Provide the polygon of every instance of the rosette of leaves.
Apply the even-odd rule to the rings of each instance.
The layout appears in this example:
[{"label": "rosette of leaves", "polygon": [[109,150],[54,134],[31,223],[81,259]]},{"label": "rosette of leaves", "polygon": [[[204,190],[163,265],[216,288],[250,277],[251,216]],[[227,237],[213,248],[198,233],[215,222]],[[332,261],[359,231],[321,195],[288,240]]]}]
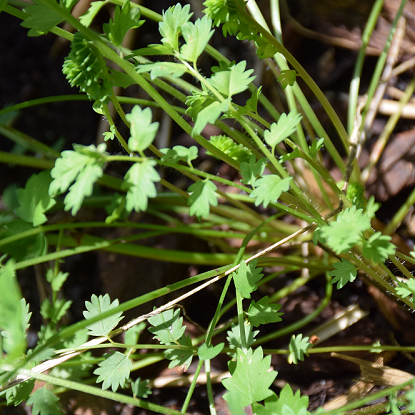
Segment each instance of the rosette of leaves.
[{"label": "rosette of leaves", "polygon": [[107,102],[112,93],[112,85],[105,62],[97,47],[93,43],[89,41],[79,32],[76,32],[71,45],[71,50],[69,54],[65,59],[63,66],[63,73],[69,81],[70,85],[79,87],[81,91],[86,93],[91,101],[99,101],[103,103]]}]

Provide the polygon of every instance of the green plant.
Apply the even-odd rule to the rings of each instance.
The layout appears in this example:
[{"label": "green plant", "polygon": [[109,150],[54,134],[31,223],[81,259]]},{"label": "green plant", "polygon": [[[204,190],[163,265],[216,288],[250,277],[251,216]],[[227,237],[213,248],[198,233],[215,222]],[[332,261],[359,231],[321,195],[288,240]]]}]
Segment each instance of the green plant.
[{"label": "green plant", "polygon": [[[301,334],[293,334],[287,350],[265,350],[259,345],[270,339],[297,332],[320,313],[330,300],[333,283],[340,289],[360,273],[415,311],[413,276],[401,266],[400,259],[414,263],[414,259],[397,253],[388,233],[375,232],[370,225],[379,207],[372,197],[366,200],[360,185],[362,178],[356,159],[356,147],[367,105],[350,115],[355,124],[348,135],[335,111],[313,80],[276,37],[272,36],[255,2],[250,1],[248,14],[244,0],[206,0],[204,17],[193,22],[189,4],[173,6],[160,15],[134,3],[112,0],[115,14],[99,35],[88,27],[106,1],[95,1],[79,21],[70,14],[73,3],[40,0],[22,11],[1,1],[2,10],[23,19],[31,37],[50,31],[71,41],[71,50],[62,68],[71,85],[80,89],[93,103],[93,109],[107,118],[110,128],[104,140],[118,140],[124,151],[122,155],[108,153],[106,144],[73,145],[73,149],[58,153],[45,145],[8,127],[8,137],[43,155],[18,157],[12,154],[0,154],[0,161],[33,166],[46,171],[32,175],[23,189],[16,190],[16,204],[1,216],[0,250],[3,254],[0,278],[0,320],[2,347],[0,382],[9,405],[27,401],[35,413],[59,413],[58,395],[62,388],[78,390],[168,415],[179,412],[150,402],[151,394],[147,380],[131,380],[130,373],[137,368],[167,358],[170,367],[188,368],[194,358],[199,358],[195,375],[180,412],[186,412],[201,370],[204,365],[211,414],[216,414],[210,377],[210,360],[222,353],[229,354],[229,376],[222,382],[227,391],[224,397],[232,413],[244,413],[242,408],[251,405],[255,414],[307,414],[308,398],[286,385],[277,396],[271,387],[278,373],[270,368],[272,353],[288,354],[288,362],[296,364],[310,353],[322,352]],[[100,250],[166,261],[209,266],[213,269],[121,303],[106,296],[94,296],[85,305],[84,320],[65,327],[62,320],[71,303],[63,298],[60,291],[69,275],[61,270],[60,260],[71,255]],[[251,298],[259,287],[277,276],[263,269],[281,266],[286,272],[307,269],[315,276],[325,274],[325,296],[319,308],[311,315],[283,329],[277,329],[282,318],[278,301],[285,292]],[[226,34],[254,43],[259,59],[276,59],[277,79],[286,95],[288,112],[279,114],[259,88],[251,84],[255,77],[245,61],[231,62],[208,44],[217,26]],[[46,276],[53,294],[42,302],[40,313],[48,323],[40,330],[38,346],[28,351],[25,336],[31,315],[16,280],[16,271],[42,263],[51,264]],[[187,336],[177,303],[225,277],[226,281],[206,334],[196,339]],[[205,253],[159,249],[130,242],[175,232],[211,240],[222,253]],[[198,144],[188,147],[157,148],[154,143],[159,129],[150,107],[160,108]],[[302,78],[324,107],[334,126],[347,157],[345,162],[321,125],[298,85],[297,78]],[[142,18],[159,21],[160,43],[131,51],[122,44],[127,31],[144,25]],[[187,293],[116,329],[124,312],[186,287]],[[74,216],[91,207],[107,211],[106,221],[47,224],[51,215],[62,209]],[[200,167],[201,148],[240,174],[240,181],[225,179]],[[123,238],[107,239],[87,234],[91,228],[126,227],[147,231]],[[324,148],[345,177],[341,190],[322,161],[321,152]],[[116,96],[113,87],[125,88],[136,84],[150,97],[149,101]],[[278,257],[266,255],[295,241],[310,247],[308,259],[294,246],[294,253]],[[133,212],[149,212],[164,220],[164,225],[145,224],[128,220]],[[179,172],[190,184],[182,189],[160,174],[166,168]],[[218,62],[207,77],[198,67],[199,58],[205,51]],[[316,207],[316,196],[304,183],[305,170],[315,179],[323,205]],[[130,133],[127,139],[123,137],[109,110],[110,102]],[[157,344],[139,344],[138,339],[147,322]],[[125,164],[123,180],[105,173],[115,161]],[[402,269],[408,280],[398,280],[384,264],[388,259]],[[224,133],[207,140],[201,135],[207,124],[214,124]],[[397,408],[396,387],[382,392],[395,412]],[[149,355],[138,364],[137,350],[163,349],[163,354]],[[258,338],[259,331],[252,328],[276,323],[276,331]],[[232,321],[217,327],[225,312],[236,305],[236,314]],[[269,246],[254,254],[247,249],[250,241],[259,241]],[[184,226],[176,215],[185,213],[198,219]],[[55,26],[65,20],[76,29],[74,35]],[[226,329],[228,341],[213,345],[212,339]],[[31,394],[35,378],[54,386],[44,387]],[[94,359],[91,349],[112,348],[111,352]],[[250,91],[245,105],[236,104],[234,96]],[[397,225],[409,210],[412,194],[405,210],[391,220]],[[312,142],[308,144],[302,125],[311,126]],[[71,228],[84,230],[80,241],[70,235]],[[84,378],[91,375],[103,387],[89,386]],[[233,237],[243,242],[234,250],[226,242]],[[233,290],[235,299],[225,304],[227,291]],[[114,342],[113,337],[125,332],[124,343]],[[231,119],[241,127],[231,129],[224,119]],[[122,103],[134,104],[130,112],[125,115]],[[17,105],[1,110],[0,115],[23,107]],[[281,217],[295,217],[295,224],[289,226]],[[409,409],[413,405],[412,390],[406,394]],[[361,401],[340,409],[346,411],[365,403]],[[131,388],[130,397],[116,391]],[[386,350],[386,346],[373,346],[375,351]],[[98,185],[102,190],[99,196],[93,194]],[[264,212],[267,207],[274,214],[268,217]],[[320,256],[313,246],[324,248]],[[294,291],[299,285],[293,284],[288,290]],[[45,103],[44,99],[26,105]],[[343,347],[345,351],[359,348]]]}]

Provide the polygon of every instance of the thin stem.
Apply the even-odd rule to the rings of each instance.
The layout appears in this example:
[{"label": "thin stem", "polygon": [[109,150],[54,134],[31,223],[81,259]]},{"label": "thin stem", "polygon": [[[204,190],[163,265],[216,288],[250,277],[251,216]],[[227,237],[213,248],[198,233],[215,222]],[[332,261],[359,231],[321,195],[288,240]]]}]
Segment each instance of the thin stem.
[{"label": "thin stem", "polygon": [[199,360],[198,365],[194,374],[194,376],[191,384],[187,393],[186,398],[181,410],[181,414],[184,414],[186,411],[190,402],[192,395],[196,386],[197,381],[202,367],[203,365],[203,360]]}]

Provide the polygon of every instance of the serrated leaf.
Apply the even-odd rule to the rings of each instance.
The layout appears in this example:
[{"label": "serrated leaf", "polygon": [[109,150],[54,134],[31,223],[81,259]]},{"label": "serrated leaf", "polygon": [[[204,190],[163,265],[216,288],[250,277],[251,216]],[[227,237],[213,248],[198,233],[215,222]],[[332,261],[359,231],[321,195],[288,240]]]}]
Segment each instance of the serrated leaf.
[{"label": "serrated leaf", "polygon": [[275,147],[285,139],[295,132],[297,124],[302,120],[302,116],[293,110],[288,114],[282,113],[277,123],[271,124],[270,130],[266,130],[264,133],[264,138],[266,142],[271,148],[274,154]]},{"label": "serrated leaf", "polygon": [[134,164],[127,172],[125,176],[125,181],[122,186],[123,190],[127,190],[126,205],[126,210],[130,213],[133,209],[137,212],[147,210],[148,202],[148,198],[153,198],[157,196],[157,191],[155,185],[155,183],[160,181],[160,176],[153,166],[156,166],[156,161],[149,159],[145,159],[143,162]]},{"label": "serrated leaf", "polygon": [[410,279],[406,282],[402,281],[398,281],[399,286],[397,288],[396,286],[396,291],[402,298],[406,298],[410,295],[414,295],[415,293],[415,279]]},{"label": "serrated leaf", "polygon": [[251,298],[250,294],[255,291],[257,287],[255,283],[259,281],[263,276],[263,274],[261,274],[262,268],[256,268],[257,260],[255,259],[247,265],[245,261],[241,261],[240,265],[236,272],[232,273],[235,285],[235,286],[240,295],[244,298],[250,299]]},{"label": "serrated leaf", "polygon": [[338,254],[348,250],[356,244],[361,241],[362,235],[363,232],[370,228],[370,220],[367,214],[363,213],[362,209],[356,209],[356,205],[351,208],[347,208],[337,216],[336,221],[330,222],[329,226],[323,226],[320,231],[321,237],[325,238],[327,245]]},{"label": "serrated leaf", "polygon": [[52,9],[36,0],[33,5],[30,5],[24,8],[24,11],[29,15],[20,25],[26,28],[29,28],[28,36],[39,36],[47,32],[55,26],[62,22],[64,19],[60,14]]},{"label": "serrated leaf", "polygon": [[51,287],[54,292],[58,292],[59,291],[69,275],[69,273],[64,273],[60,271],[58,273],[55,277],[54,272],[54,270],[50,268],[50,269],[47,270],[46,274],[46,278],[49,283],[51,283]]},{"label": "serrated leaf", "polygon": [[[236,366],[231,378],[222,379],[222,383],[228,391],[236,393],[242,407],[248,406],[255,402],[263,400],[272,395],[273,392],[269,389],[277,375],[277,371],[269,371],[271,360],[270,354],[264,358],[262,348],[258,347],[254,352],[249,348],[245,354],[241,349],[237,349]],[[229,399],[229,393],[225,393],[223,397],[226,401]]]},{"label": "serrated leaf", "polygon": [[256,182],[258,177],[262,176],[267,162],[267,158],[262,158],[257,161],[256,162],[256,158],[253,154],[250,158],[248,163],[244,162],[243,161],[240,165],[242,178],[241,182],[246,185],[254,186]]},{"label": "serrated leaf", "polygon": [[[307,410],[309,402],[309,398],[305,395],[301,396],[300,394],[300,390],[297,390],[295,394],[293,392],[290,385],[286,384],[282,390],[281,389],[280,395],[278,400],[273,399],[272,405],[269,405],[268,407],[274,411],[278,414],[285,415],[308,415],[310,414]],[[265,406],[267,409],[267,400],[265,402]]]},{"label": "serrated leaf", "polygon": [[383,236],[381,232],[377,232],[372,235],[369,238],[363,245],[363,254],[367,259],[371,260],[375,263],[378,263],[386,261],[390,255],[394,255],[396,248],[396,246],[390,242],[392,238],[388,235],[384,235]]},{"label": "serrated leaf", "polygon": [[[216,101],[213,96],[211,92],[203,90],[204,91],[200,91],[190,90],[191,94],[186,98],[185,105],[187,106],[186,113],[188,115],[193,119],[191,120],[196,120],[198,115],[201,111],[203,109],[207,107]],[[224,111],[228,111],[228,107],[224,110]]]},{"label": "serrated leaf", "polygon": [[334,263],[333,265],[335,269],[328,274],[333,277],[334,277],[331,282],[333,284],[337,283],[337,289],[341,289],[349,282],[353,282],[357,275],[357,270],[354,265],[350,262],[343,258],[341,262]]},{"label": "serrated leaf", "polygon": [[51,183],[49,187],[49,195],[53,197],[61,193],[65,192],[74,181],[79,174],[85,167],[89,161],[89,157],[71,150],[61,152],[61,158],[56,159],[55,166],[51,171],[51,175],[54,180]]},{"label": "serrated leaf", "polygon": [[[51,170],[51,175],[54,180],[50,183],[49,190],[49,195],[53,197],[60,193],[64,192],[69,188],[69,192],[64,200],[65,211],[72,209],[72,215],[76,215],[82,205],[84,198],[92,194],[93,184],[102,176],[104,160],[102,156],[105,152],[105,144],[96,147],[93,145],[87,147],[79,145],[74,145],[75,151],[65,151],[61,153],[62,157],[57,159],[55,163],[55,167]],[[75,182],[70,188],[68,187],[75,181]]]},{"label": "serrated leaf", "polygon": [[[235,143],[230,137],[223,135],[217,136],[211,136],[209,141],[217,148],[230,157],[239,162],[247,162],[252,154],[252,152],[247,148],[240,144]],[[205,154],[213,156],[217,158],[214,154],[207,150]]]},{"label": "serrated leaf", "polygon": [[324,147],[324,138],[319,138],[321,139],[316,138],[309,147],[309,153],[312,158],[317,158],[317,155],[320,150]]},{"label": "serrated leaf", "polygon": [[131,123],[130,130],[131,136],[128,142],[128,145],[131,150],[142,152],[150,146],[154,139],[158,130],[159,123],[157,122],[152,123],[152,111],[148,107],[143,110],[137,105],[132,108],[131,113],[126,115],[126,119]]},{"label": "serrated leaf", "polygon": [[293,86],[296,80],[296,78],[297,74],[295,70],[281,70],[281,74],[280,75],[277,79],[278,82],[280,82],[283,89],[286,89],[287,86]]},{"label": "serrated leaf", "polygon": [[[232,325],[231,328],[227,333],[227,340],[231,349],[240,349],[242,344],[239,325]],[[259,330],[255,331],[252,331],[253,327],[249,322],[245,321],[244,326],[246,344],[248,348],[253,344],[254,344],[256,335],[259,333]],[[226,353],[232,357],[235,357],[235,352]]]},{"label": "serrated leaf", "polygon": [[26,299],[25,298],[21,298],[20,300],[21,312],[22,312],[21,317],[22,326],[25,331],[27,331],[30,326],[29,322],[32,314],[32,312],[29,312],[29,304],[26,303]]},{"label": "serrated leaf", "polygon": [[218,344],[215,346],[209,345],[209,346],[205,343],[204,343],[199,347],[198,352],[199,359],[203,360],[207,360],[212,359],[218,355],[220,354],[223,349],[225,344],[223,343]]},{"label": "serrated leaf", "polygon": [[150,394],[151,396],[152,392],[151,389],[147,386],[149,382],[149,380],[143,380],[142,382],[140,377],[136,379],[136,381],[131,384],[131,386],[134,398],[147,398]]},{"label": "serrated leaf", "polygon": [[125,208],[126,201],[126,197],[119,194],[115,192],[112,197],[109,205],[105,206],[106,211],[109,216],[105,219],[105,223],[109,224],[114,222],[121,218],[123,220],[128,217],[128,213]]},{"label": "serrated leaf", "polygon": [[151,333],[155,335],[153,338],[158,339],[162,344],[166,344],[175,343],[184,334],[185,328],[182,324],[184,319],[180,315],[180,309],[172,310],[174,309],[170,309],[151,317],[147,321],[153,326],[148,329]]},{"label": "serrated leaf", "polygon": [[[193,358],[193,350],[189,349],[182,348],[178,349],[173,349],[165,350],[164,354],[167,359],[171,361],[168,366],[170,369],[179,366],[179,370],[187,371],[187,370],[191,363]],[[182,345],[189,348],[192,347],[192,342],[189,336],[184,335],[177,341]]]},{"label": "serrated leaf", "polygon": [[53,322],[56,323],[61,320],[61,319],[72,304],[72,301],[66,301],[63,299],[57,299],[53,305],[50,303],[49,299],[45,299],[42,303],[40,313],[44,319],[49,319]]},{"label": "serrated leaf", "polygon": [[15,214],[27,222],[32,223],[34,227],[38,226],[46,222],[47,218],[45,214],[48,210],[56,204],[55,200],[49,196],[48,191],[49,186],[52,179],[48,170],[37,174],[32,175],[27,181],[24,189],[17,189],[16,191],[19,207],[14,210]]},{"label": "serrated leaf", "polygon": [[65,211],[71,210],[72,215],[75,216],[78,212],[82,205],[84,198],[92,195],[93,187],[94,183],[103,175],[103,170],[101,165],[95,164],[89,164],[91,165],[86,165],[84,169],[80,172],[76,179],[76,182],[70,187],[69,192],[64,199]]},{"label": "serrated leaf", "polygon": [[139,323],[139,324],[132,327],[125,332],[124,339],[125,344],[132,345],[133,345],[137,344],[140,333],[145,329],[146,325],[144,322]]},{"label": "serrated leaf", "polygon": [[262,203],[265,208],[267,207],[269,203],[273,203],[277,201],[283,192],[287,192],[289,190],[292,177],[288,177],[283,179],[276,175],[266,175],[259,179],[255,183],[255,189],[250,195],[251,198],[255,198],[254,206],[258,206]]},{"label": "serrated leaf", "polygon": [[187,202],[190,207],[190,216],[195,215],[199,219],[208,217],[210,212],[210,206],[217,206],[218,202],[218,199],[215,193],[217,189],[216,185],[212,182],[207,179],[205,180],[196,182],[191,185],[187,190],[192,193],[189,197]]},{"label": "serrated leaf", "polygon": [[221,103],[215,101],[206,107],[201,110],[197,115],[195,124],[192,131],[192,137],[196,134],[200,134],[208,123],[213,125],[217,121],[222,113],[228,111],[230,100],[226,99]]},{"label": "serrated leaf", "polygon": [[16,279],[14,267],[14,260],[10,260],[0,268],[0,333],[3,338],[2,346],[4,351],[13,358],[21,356],[26,350],[26,337],[25,333],[26,327],[25,319],[23,315],[21,302],[22,297],[18,283]]},{"label": "serrated leaf", "polygon": [[255,38],[255,43],[257,47],[256,53],[259,58],[261,59],[272,58],[278,51],[266,38],[261,35],[256,37]]},{"label": "serrated leaf", "polygon": [[118,5],[114,11],[114,16],[108,24],[104,24],[104,30],[108,36],[109,40],[116,46],[121,46],[124,38],[127,32],[131,29],[140,27],[145,21],[139,21],[141,13],[139,8],[135,7],[131,9],[130,1],[125,1],[121,9]]},{"label": "serrated leaf", "polygon": [[85,27],[89,27],[96,16],[104,4],[106,4],[106,1],[93,1],[95,2],[91,2],[91,4],[88,10],[84,14],[80,16],[80,21]]},{"label": "serrated leaf", "polygon": [[250,69],[245,71],[246,67],[246,61],[242,61],[229,67],[225,70],[215,73],[209,80],[213,87],[215,87],[219,92],[227,97],[230,97],[246,90],[251,82],[255,79],[255,76],[250,76],[254,70]]},{"label": "serrated leaf", "polygon": [[[88,320],[112,309],[117,307],[119,303],[118,299],[114,300],[112,303],[108,294],[104,296],[100,295],[98,298],[94,293],[91,298],[91,302],[86,301],[85,305],[88,310],[83,312],[84,317]],[[94,336],[107,336],[112,329],[118,324],[123,317],[121,318],[122,312],[117,312],[112,315],[92,324],[88,325],[87,328],[89,330],[88,334]]]},{"label": "serrated leaf", "polygon": [[102,387],[103,390],[108,389],[110,386],[112,390],[115,393],[119,387],[123,388],[130,375],[131,370],[132,366],[131,362],[128,356],[117,351],[113,353],[105,355],[106,359],[98,364],[100,367],[93,372],[95,375],[99,375],[98,380],[97,378],[96,383],[103,382]]},{"label": "serrated leaf", "polygon": [[197,19],[195,23],[189,22],[186,23],[181,26],[182,35],[186,43],[180,48],[180,58],[195,63],[207,45],[214,32],[211,28],[212,26],[212,21],[206,15],[201,19]]},{"label": "serrated leaf", "polygon": [[183,161],[187,163],[191,168],[192,166],[191,161],[195,160],[198,156],[198,150],[197,146],[186,147],[178,145],[171,148],[166,148],[159,150],[165,155],[161,159],[162,162],[169,162],[178,163],[179,161]]},{"label": "serrated leaf", "polygon": [[159,23],[159,32],[163,37],[161,40],[163,44],[170,45],[174,51],[179,51],[179,44],[178,40],[182,25],[188,22],[193,13],[190,13],[190,5],[188,4],[184,6],[177,4],[177,5],[170,7],[167,11],[163,12],[163,21]]},{"label": "serrated leaf", "polygon": [[37,414],[46,415],[59,415],[63,414],[58,404],[59,400],[54,394],[45,387],[44,387],[37,390],[32,394],[27,402],[28,407],[29,406],[33,405],[32,412],[33,415],[39,415]]},{"label": "serrated leaf", "polygon": [[298,336],[293,335],[290,340],[289,347],[290,353],[288,357],[288,363],[292,364],[292,363],[296,364],[300,361],[304,361],[304,355],[308,355],[307,350],[314,346],[309,341],[309,337],[302,338],[302,334],[296,335]]},{"label": "serrated leaf", "polygon": [[35,379],[30,379],[26,381],[6,390],[6,395],[7,405],[12,405],[16,406],[25,401],[29,399],[31,393],[34,387]]},{"label": "serrated leaf", "polygon": [[269,297],[265,296],[256,303],[254,299],[250,305],[247,313],[248,317],[248,321],[255,327],[257,327],[263,324],[273,323],[278,322],[283,320],[279,317],[284,313],[278,313],[278,312],[282,305],[269,303]]},{"label": "serrated leaf", "polygon": [[150,78],[153,79],[164,76],[181,77],[185,73],[187,69],[186,69],[185,65],[179,63],[171,62],[156,62],[154,63],[139,65],[136,68],[137,73],[150,72]]}]

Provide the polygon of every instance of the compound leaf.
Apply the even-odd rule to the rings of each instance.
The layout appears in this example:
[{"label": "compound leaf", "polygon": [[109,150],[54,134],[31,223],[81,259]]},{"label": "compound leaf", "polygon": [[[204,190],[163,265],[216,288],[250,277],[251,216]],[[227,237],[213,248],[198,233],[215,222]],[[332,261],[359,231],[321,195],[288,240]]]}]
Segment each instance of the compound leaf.
[{"label": "compound leaf", "polygon": [[[227,333],[227,340],[231,349],[240,349],[242,344],[239,325],[232,325],[230,330]],[[253,326],[246,321],[245,320],[244,327],[246,343],[248,349],[255,341],[255,337],[259,332],[259,330],[255,331],[252,331]],[[235,352],[226,353],[232,357],[235,357]]]},{"label": "compound leaf", "polygon": [[269,303],[269,297],[265,296],[256,303],[254,299],[249,307],[247,314],[248,314],[248,320],[255,328],[263,324],[273,323],[278,322],[283,320],[279,317],[284,313],[278,313],[278,312],[282,305]]},{"label": "compound leaf", "polygon": [[216,73],[210,78],[210,82],[219,92],[227,97],[230,97],[234,95],[242,92],[246,90],[251,82],[255,79],[255,76],[250,76],[254,70],[250,69],[245,71],[246,65],[246,61],[242,61],[237,64],[233,64],[226,69]]},{"label": "compound leaf", "polygon": [[183,323],[183,318],[178,316],[180,316],[180,309],[172,310],[174,309],[170,309],[149,318],[148,321],[154,327],[150,327],[149,331],[155,335],[153,338],[158,339],[162,344],[166,344],[175,343],[184,334],[185,328],[182,323]]},{"label": "compound leaf", "polygon": [[59,398],[57,397],[50,391],[45,387],[44,387],[37,390],[32,394],[27,402],[28,407],[29,406],[33,405],[32,412],[33,415],[39,415],[37,414],[46,415],[59,415],[63,414],[58,404]]},{"label": "compound leaf", "polygon": [[162,36],[161,42],[165,45],[170,45],[174,51],[179,51],[179,44],[178,39],[181,32],[181,26],[188,22],[193,13],[190,13],[190,5],[188,4],[182,7],[181,3],[171,7],[167,11],[163,12],[163,21],[159,23],[159,31]]},{"label": "compound leaf", "polygon": [[156,135],[158,129],[159,123],[157,122],[152,123],[152,112],[150,108],[146,107],[143,111],[140,106],[136,105],[132,109],[131,113],[126,115],[126,119],[131,123],[130,130],[131,136],[128,142],[128,146],[129,146],[131,150],[136,151],[142,152],[150,146],[154,139]]},{"label": "compound leaf", "polygon": [[220,116],[222,112],[226,112],[228,110],[230,101],[228,98],[221,103],[215,101],[210,104],[206,107],[200,110],[197,115],[195,124],[192,131],[192,137],[196,134],[200,134],[208,123],[213,124],[217,121]]},{"label": "compound leaf", "polygon": [[250,195],[251,198],[255,198],[254,206],[259,206],[262,202],[265,209],[269,203],[275,203],[284,191],[285,192],[289,190],[292,177],[288,177],[283,179],[276,175],[267,175],[262,177],[255,182],[255,189]]},{"label": "compound leaf", "polygon": [[39,36],[46,33],[50,30],[55,26],[62,22],[64,19],[60,14],[52,9],[36,0],[33,5],[30,5],[24,8],[24,11],[29,15],[20,25],[26,28],[29,28],[28,36],[32,37]]},{"label": "compound leaf", "polygon": [[106,3],[106,1],[105,0],[103,1],[96,1],[92,2],[88,10],[84,14],[80,16],[80,21],[85,27],[89,27],[96,16],[100,10]]},{"label": "compound leaf", "polygon": [[164,354],[167,359],[171,361],[168,367],[171,369],[179,365],[179,370],[187,371],[187,370],[191,363],[193,358],[193,350],[187,349],[192,347],[192,342],[189,336],[183,335],[178,341],[180,345],[184,346],[187,348],[174,349],[165,350]]},{"label": "compound leaf", "polygon": [[[111,303],[109,295],[105,293],[105,296],[100,295],[98,298],[94,293],[91,298],[91,302],[86,301],[85,305],[88,310],[83,312],[84,317],[88,320],[100,315],[118,306],[119,304],[118,298]],[[107,336],[112,329],[116,326],[123,317],[121,318],[122,312],[117,312],[112,315],[101,320],[91,324],[87,326],[88,334],[94,336]]]},{"label": "compound leaf", "polygon": [[410,279],[406,282],[402,281],[398,281],[399,286],[396,288],[396,292],[403,298],[405,298],[409,296],[410,295],[414,295],[415,293],[415,279]]},{"label": "compound leaf", "polygon": [[27,181],[24,189],[17,189],[16,191],[19,207],[14,210],[15,214],[27,222],[32,223],[34,227],[38,226],[46,222],[47,218],[44,213],[56,204],[55,200],[49,196],[48,191],[49,186],[52,179],[48,170],[37,174],[32,175]]},{"label": "compound leaf", "polygon": [[30,379],[6,390],[6,395],[7,405],[12,405],[16,406],[25,401],[29,399],[31,393],[34,387],[35,379]]},{"label": "compound leaf", "polygon": [[[102,144],[97,147],[91,145],[87,147],[78,145],[74,145],[75,151],[63,151],[60,158],[56,159],[55,166],[51,171],[51,175],[54,180],[50,183],[49,190],[49,195],[53,197],[60,193],[65,192],[69,188],[69,191],[64,200],[65,211],[71,210],[72,215],[76,215],[82,205],[84,198],[91,195],[93,190],[93,184],[102,176],[104,160],[103,156],[107,145]],[[68,187],[75,181],[70,188]]]},{"label": "compound leaf", "polygon": [[127,172],[125,176],[125,181],[122,187],[127,190],[126,205],[126,210],[130,213],[133,209],[137,212],[146,210],[148,205],[148,198],[152,198],[157,195],[157,191],[155,185],[156,182],[160,181],[160,176],[153,166],[156,165],[156,161],[149,159],[145,159],[143,162],[134,164]]},{"label": "compound leaf", "polygon": [[150,394],[151,396],[152,392],[151,389],[147,386],[149,382],[149,380],[143,380],[142,382],[140,377],[136,379],[136,381],[131,384],[132,391],[135,398],[147,398]]},{"label": "compound leaf", "polygon": [[51,283],[51,287],[54,292],[58,292],[59,291],[69,275],[69,273],[64,273],[60,271],[58,273],[55,277],[54,272],[54,270],[50,268],[50,269],[47,270],[46,274],[46,278],[49,283]]},{"label": "compound leaf", "polygon": [[165,148],[160,150],[164,155],[161,160],[163,162],[177,163],[180,161],[185,161],[191,168],[192,166],[191,161],[196,159],[198,156],[198,150],[197,146],[186,147],[178,145],[171,148]]},{"label": "compound leaf", "polygon": [[[236,367],[232,374],[231,378],[222,379],[222,382],[226,389],[231,392],[236,393],[240,402],[240,406],[244,407],[250,405],[255,402],[263,400],[272,395],[273,392],[269,389],[277,375],[277,371],[269,371],[271,360],[270,354],[264,358],[262,348],[258,347],[254,352],[249,348],[245,354],[241,349],[237,349],[236,358]],[[230,395],[229,392],[222,397],[227,401]]]},{"label": "compound leaf", "polygon": [[338,254],[348,250],[361,240],[363,232],[370,228],[370,220],[367,214],[363,213],[362,209],[356,209],[356,205],[351,208],[347,208],[337,216],[336,221],[332,222],[327,226],[321,227],[320,236],[325,238],[327,245]]},{"label": "compound leaf", "polygon": [[56,323],[61,320],[61,319],[72,304],[72,301],[66,301],[63,299],[57,299],[53,305],[50,303],[49,299],[45,299],[42,303],[40,313],[44,319],[49,319],[53,322]]},{"label": "compound leaf", "polygon": [[366,258],[371,260],[375,263],[385,262],[389,256],[394,254],[396,246],[389,241],[392,239],[389,235],[384,235],[383,236],[381,232],[377,232],[372,235],[369,238],[363,245],[363,254]]},{"label": "compound leaf", "polygon": [[180,48],[180,58],[186,60],[193,62],[196,62],[198,58],[204,50],[214,32],[211,28],[212,26],[212,20],[205,16],[201,19],[197,19],[195,23],[189,22],[186,23],[181,26],[182,35],[186,43]]},{"label": "compound leaf", "polygon": [[337,289],[341,289],[349,282],[353,282],[357,275],[357,270],[353,264],[345,259],[342,259],[342,262],[338,262],[333,264],[335,269],[328,274],[333,277],[334,277],[331,282],[334,284],[337,282]]},{"label": "compound leaf", "polygon": [[218,200],[215,192],[217,189],[216,185],[212,182],[207,179],[205,180],[196,182],[189,187],[187,191],[192,192],[188,199],[188,204],[190,207],[190,215],[195,215],[199,219],[208,217],[210,210],[210,206],[217,206]]},{"label": "compound leaf", "polygon": [[296,336],[294,334],[290,340],[289,347],[290,353],[288,357],[288,363],[292,364],[292,363],[296,364],[300,361],[304,361],[304,354],[308,356],[307,350],[314,346],[309,341],[309,337],[302,338],[302,333]]},{"label": "compound leaf", "polygon": [[141,14],[140,10],[137,6],[131,10],[131,6],[130,1],[125,1],[121,9],[118,5],[114,11],[114,16],[109,23],[103,25],[104,30],[107,34],[110,41],[116,46],[121,46],[121,45],[126,34],[130,29],[139,27],[145,22],[139,20]]},{"label": "compound leaf", "polygon": [[266,38],[261,35],[255,37],[255,43],[257,47],[256,53],[259,58],[261,59],[272,58],[278,51]]},{"label": "compound leaf", "polygon": [[251,298],[250,294],[255,291],[257,287],[255,283],[259,281],[263,276],[263,274],[261,274],[262,268],[256,268],[257,260],[255,259],[247,265],[245,261],[241,261],[240,265],[236,272],[233,273],[233,277],[236,289],[242,297],[249,299]]},{"label": "compound leaf", "polygon": [[240,164],[242,179],[242,184],[254,186],[256,182],[258,177],[262,176],[267,162],[267,158],[261,158],[258,162],[253,154],[249,160],[249,162],[243,162]]},{"label": "compound leaf", "polygon": [[99,367],[93,373],[100,376],[96,379],[96,383],[103,382],[102,387],[103,390],[108,389],[110,386],[112,390],[115,393],[119,386],[123,388],[130,375],[132,367],[131,361],[130,361],[128,356],[117,351],[116,352],[109,354],[103,356],[107,358],[105,360],[99,363]]},{"label": "compound leaf", "polygon": [[296,131],[296,127],[302,118],[301,115],[292,110],[288,115],[284,113],[279,118],[277,123],[271,124],[271,129],[264,132],[264,138],[266,142],[271,148],[274,154],[275,147],[281,142]]}]

